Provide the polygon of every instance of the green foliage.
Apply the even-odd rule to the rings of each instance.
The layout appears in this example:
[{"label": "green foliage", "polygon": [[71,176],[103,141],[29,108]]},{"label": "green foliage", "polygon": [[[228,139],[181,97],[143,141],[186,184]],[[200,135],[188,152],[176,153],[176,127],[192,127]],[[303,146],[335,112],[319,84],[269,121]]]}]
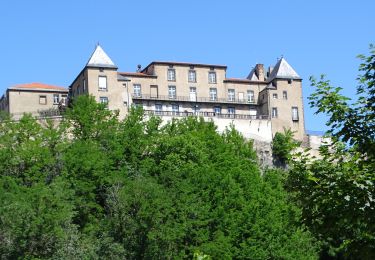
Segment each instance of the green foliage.
[{"label": "green foliage", "polygon": [[267,171],[261,175],[252,143],[244,139],[233,127],[218,135],[215,125],[200,118],[188,117],[181,120],[174,120],[162,126],[158,117],[145,118],[142,110],[133,109],[123,121],[118,120],[117,114],[96,103],[93,97],[83,96],[76,99],[73,107],[67,110],[64,121],[57,127],[50,122],[42,126],[28,114],[17,123],[8,119],[0,121],[0,253],[2,258],[103,259],[177,259],[185,258],[206,259],[229,259],[233,258],[260,259],[268,258],[297,259],[313,259],[317,257],[318,244],[304,227],[299,224],[301,213],[297,207],[289,202],[288,195],[283,187],[284,178],[280,171]]},{"label": "green foliage", "polygon": [[360,56],[363,62],[359,69],[363,74],[359,76],[358,97],[357,101],[352,104],[347,103],[350,99],[340,94],[341,88],[333,88],[323,75],[319,81],[311,77],[311,83],[317,90],[309,97],[311,105],[317,108],[317,113],[324,113],[330,118],[327,124],[330,128],[329,132],[332,136],[332,144],[321,147],[321,158],[312,159],[302,153],[294,162],[288,178],[287,185],[295,200],[302,209],[302,219],[318,240],[322,241],[324,247],[323,254],[348,259],[375,259],[375,224],[374,220],[375,212],[375,157],[375,123],[374,103],[375,95],[375,48],[371,44],[369,57]]},{"label": "green foliage", "polygon": [[281,133],[277,132],[274,137],[272,143],[272,150],[273,158],[274,156],[276,162],[280,163],[283,166],[285,166],[287,162],[291,159],[292,153],[293,150],[298,147],[301,143],[293,139],[293,135],[294,135],[293,131],[290,130],[292,129],[285,129],[284,127],[284,133]]},{"label": "green foliage", "polygon": [[374,158],[375,152],[375,115],[374,111],[375,103],[375,46],[370,44],[370,53],[368,56],[358,55],[362,62],[359,69],[362,73],[358,78],[359,84],[357,88],[358,99],[351,105],[347,102],[352,100],[339,93],[343,88],[330,86],[330,80],[326,80],[323,74],[318,82],[313,76],[310,79],[312,87],[316,87],[316,91],[309,97],[311,106],[317,108],[316,113],[325,113],[329,118],[327,124],[330,128],[329,133],[339,140],[343,141],[355,146],[360,151],[367,154],[368,157]]},{"label": "green foliage", "polygon": [[304,222],[323,244],[329,255],[342,255],[349,258],[368,259],[375,259],[375,184],[374,165],[361,163],[362,155],[354,151],[346,152],[341,145],[321,148],[322,159],[311,161],[308,157],[303,155],[293,163],[293,167],[289,173],[288,186],[293,193],[295,199],[302,208],[302,218]]}]

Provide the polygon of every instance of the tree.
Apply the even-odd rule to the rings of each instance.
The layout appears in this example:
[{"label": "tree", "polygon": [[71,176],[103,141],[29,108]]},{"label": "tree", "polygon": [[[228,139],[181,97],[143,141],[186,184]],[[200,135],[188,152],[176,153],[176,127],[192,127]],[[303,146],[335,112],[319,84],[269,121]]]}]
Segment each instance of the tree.
[{"label": "tree", "polygon": [[373,45],[370,45],[370,57],[360,56],[363,62],[359,67],[363,74],[359,76],[358,97],[357,102],[351,105],[347,103],[349,99],[340,94],[341,88],[335,88],[331,86],[329,81],[322,76],[319,82],[311,78],[311,83],[316,89],[315,93],[310,96],[310,104],[317,108],[317,113],[326,113],[330,119],[327,123],[333,142],[320,148],[322,158],[313,160],[304,154],[300,154],[297,159],[293,161],[289,175],[287,185],[295,200],[302,209],[302,221],[324,245],[322,255],[327,255],[352,259],[375,259],[375,190],[374,131],[375,65],[375,50]]},{"label": "tree", "polygon": [[322,75],[318,82],[314,77],[310,78],[312,87],[316,87],[316,91],[309,97],[311,106],[317,108],[316,113],[325,113],[329,119],[326,125],[330,127],[328,133],[337,139],[348,143],[364,154],[370,159],[374,159],[375,153],[375,114],[374,110],[375,104],[375,46],[371,44],[369,56],[361,55],[357,56],[363,61],[358,68],[361,73],[358,78],[359,84],[357,87],[357,99],[352,105],[348,104],[351,99],[340,94],[342,88],[331,86],[329,81]]},{"label": "tree", "polygon": [[284,133],[281,133],[277,132],[274,137],[272,143],[272,153],[275,160],[276,164],[280,164],[285,167],[287,162],[289,161],[292,156],[292,153],[294,149],[298,147],[301,143],[293,139],[293,134],[295,133],[289,129],[284,128]]}]

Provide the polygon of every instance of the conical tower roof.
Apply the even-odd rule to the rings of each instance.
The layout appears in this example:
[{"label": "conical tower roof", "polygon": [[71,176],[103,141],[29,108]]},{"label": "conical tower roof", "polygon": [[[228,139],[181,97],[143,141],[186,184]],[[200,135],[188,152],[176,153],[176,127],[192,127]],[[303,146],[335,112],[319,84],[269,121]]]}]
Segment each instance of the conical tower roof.
[{"label": "conical tower roof", "polygon": [[270,76],[269,75],[268,81],[270,81],[276,78],[291,79],[301,79],[299,75],[297,73],[289,64],[285,59],[285,58],[282,57],[276,64],[273,69]]},{"label": "conical tower roof", "polygon": [[95,49],[88,62],[86,65],[88,67],[97,67],[116,68],[117,70],[117,67],[105,52],[99,44],[98,44]]}]

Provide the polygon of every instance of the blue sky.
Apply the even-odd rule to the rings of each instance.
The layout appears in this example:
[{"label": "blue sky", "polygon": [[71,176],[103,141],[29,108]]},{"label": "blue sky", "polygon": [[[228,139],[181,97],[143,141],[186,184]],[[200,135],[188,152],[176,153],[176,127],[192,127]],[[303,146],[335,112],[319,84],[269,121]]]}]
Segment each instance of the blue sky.
[{"label": "blue sky", "polygon": [[308,79],[310,75],[326,74],[333,84],[344,88],[344,94],[354,96],[359,62],[356,56],[361,53],[368,53],[368,45],[375,42],[375,21],[374,17],[375,1],[371,0],[343,1],[302,1],[292,0],[278,1],[274,0],[262,1],[215,1],[207,0],[175,1],[163,0],[153,1],[79,0],[49,1],[38,0],[28,1],[13,0],[0,3],[0,47],[2,59],[1,66],[0,89],[3,93],[7,87],[17,83],[40,82],[64,86],[69,86],[88,60],[97,42],[99,42],[121,71],[135,71],[138,63],[144,66],[154,60],[180,61],[221,64],[228,65],[227,77],[246,77],[254,63],[262,63],[266,66],[275,64],[278,57],[283,55],[303,79],[305,106],[306,128],[310,130],[324,130],[325,117],[313,115],[314,110],[308,106],[306,97],[312,92]]}]

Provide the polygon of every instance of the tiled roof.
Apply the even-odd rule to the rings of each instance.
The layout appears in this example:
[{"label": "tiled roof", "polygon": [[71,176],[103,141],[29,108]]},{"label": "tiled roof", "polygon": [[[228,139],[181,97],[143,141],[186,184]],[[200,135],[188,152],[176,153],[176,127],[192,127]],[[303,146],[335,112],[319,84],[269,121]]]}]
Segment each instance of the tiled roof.
[{"label": "tiled roof", "polygon": [[245,79],[239,78],[227,78],[223,80],[225,81],[224,82],[242,83],[253,83],[262,84],[262,83],[266,84],[266,82],[264,82],[256,80]]},{"label": "tiled roof", "polygon": [[186,66],[205,67],[223,68],[225,69],[228,67],[225,65],[205,64],[200,63],[182,62],[164,61],[163,61],[154,61],[149,64],[142,70],[143,72],[147,70],[147,68],[154,64],[161,65],[169,65]]},{"label": "tiled roof", "polygon": [[52,85],[50,85],[42,83],[27,83],[25,84],[18,84],[11,87],[8,89],[13,89],[32,90],[47,90],[64,91],[69,91],[66,88]]},{"label": "tiled roof", "polygon": [[139,72],[119,72],[117,73],[121,75],[121,76],[132,77],[142,77],[155,78],[158,76],[152,75],[151,75]]},{"label": "tiled roof", "polygon": [[248,79],[232,78],[227,78],[223,80],[225,81],[223,82],[236,82],[249,83],[252,81]]}]

